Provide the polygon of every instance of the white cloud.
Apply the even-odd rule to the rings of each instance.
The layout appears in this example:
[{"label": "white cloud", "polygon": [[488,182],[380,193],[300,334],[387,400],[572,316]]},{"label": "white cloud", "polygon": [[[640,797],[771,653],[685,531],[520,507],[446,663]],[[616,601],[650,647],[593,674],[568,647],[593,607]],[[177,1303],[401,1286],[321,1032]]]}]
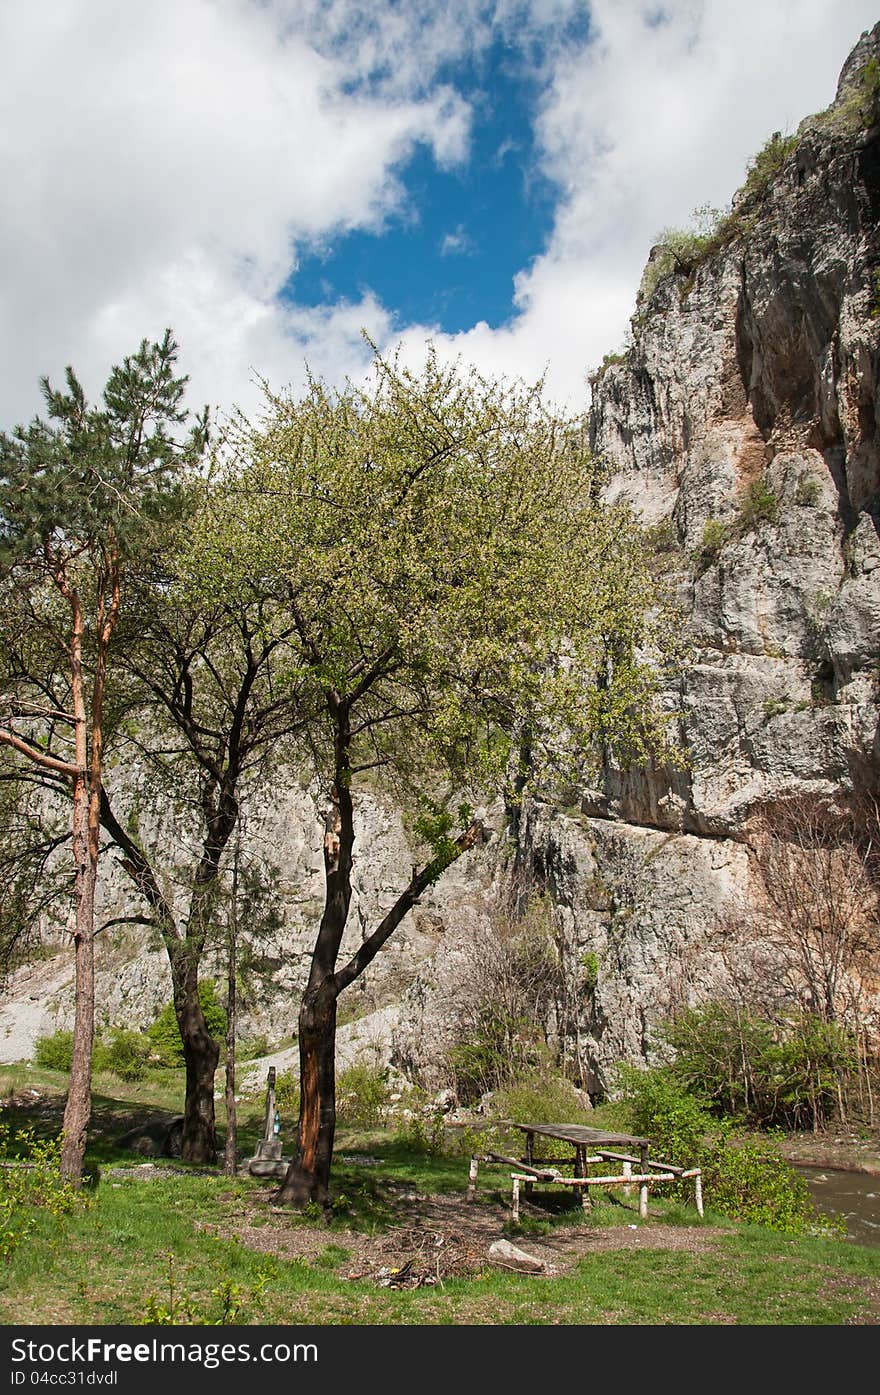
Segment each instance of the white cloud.
[{"label": "white cloud", "polygon": [[[664,226],[686,224],[693,209],[706,202],[723,206],[744,177],[746,163],[775,129],[794,129],[801,118],[832,101],[840,67],[862,31],[877,22],[874,0],[739,0],[667,0],[662,6],[634,0],[593,0],[591,38],[578,46],[564,45],[551,67],[537,125],[544,168],[562,190],[548,249],[516,278],[514,316],[501,330],[479,325],[460,335],[433,335],[442,352],[475,360],[486,373],[518,371],[534,379],[548,366],[547,387],[559,400],[577,408],[586,404],[586,374],[623,341],[644,262],[657,232]],[[413,353],[424,334],[413,326],[406,339]]]},{"label": "white cloud", "polygon": [[459,224],[454,230],[446,233],[442,239],[439,248],[440,257],[457,256],[467,255],[474,251],[474,242],[463,225]]},{"label": "white cloud", "polygon": [[[37,404],[37,376],[73,361],[94,389],[113,360],[170,323],[182,342],[199,397],[213,397],[233,386],[235,354],[243,353],[242,368],[266,353],[265,374],[276,377],[300,372],[303,321],[276,300],[295,265],[295,247],[357,227],[377,229],[405,197],[393,170],[417,141],[426,142],[444,164],[462,158],[467,148],[468,109],[447,86],[411,97],[398,91],[376,95],[351,85],[351,71],[331,54],[322,56],[266,8],[236,0],[158,0],[140,7],[109,0],[46,0],[42,4],[4,6],[0,15],[0,47],[6,56],[0,100],[0,173],[6,196],[0,235],[0,340],[7,345],[0,377],[0,422],[28,415]],[[227,360],[231,372],[215,387],[204,364]],[[327,319],[345,323],[350,312],[343,306]]]},{"label": "white cloud", "polygon": [[593,0],[590,39],[574,39],[569,25],[585,12],[582,0],[410,0],[403,6],[356,0],[158,0],[138,7],[113,0],[43,0],[0,8],[0,45],[6,57],[0,97],[0,172],[6,197],[0,232],[0,425],[25,417],[38,407],[37,379],[73,362],[94,392],[112,362],[169,323],[177,335],[196,401],[253,403],[253,372],[277,384],[302,381],[304,360],[331,379],[360,372],[367,356],[359,330],[388,346],[402,335],[391,311],[368,293],[359,301],[306,309],[295,305],[297,254],[357,227],[380,231],[386,218],[409,208],[396,172],[419,141],[446,167],[467,157],[471,93],[454,91],[444,64],[484,48],[499,32],[539,77],[542,96],[536,114],[539,161],[561,191],[547,250],[516,276],[509,323],[445,336],[428,326],[402,326],[408,353],[422,353],[426,335],[488,371],[536,377],[547,367],[551,392],[575,406],[584,404],[586,372],[622,340],[651,238],[663,224],[682,223],[701,202],[724,203],[742,178],[746,160],[774,129],[785,128],[832,99],[838,69],[861,31],[875,21],[871,0],[665,0]]}]

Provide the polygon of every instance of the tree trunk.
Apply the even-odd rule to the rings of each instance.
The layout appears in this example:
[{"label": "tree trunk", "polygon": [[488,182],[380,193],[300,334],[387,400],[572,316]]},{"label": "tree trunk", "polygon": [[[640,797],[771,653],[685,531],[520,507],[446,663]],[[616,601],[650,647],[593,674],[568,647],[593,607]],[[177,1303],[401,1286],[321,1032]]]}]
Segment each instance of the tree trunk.
[{"label": "tree trunk", "polygon": [[74,845],[76,864],[76,921],[74,935],[75,959],[75,1011],[70,1078],[63,1122],[63,1137],[61,1157],[61,1174],[68,1181],[78,1184],[81,1178],[91,1109],[91,1084],[95,1002],[94,947],[94,903],[97,863],[90,855],[88,832],[88,793],[85,777],[77,780],[74,795]]},{"label": "tree trunk", "polygon": [[[75,873],[74,888],[75,912],[75,1003],[71,1069],[64,1115],[60,1166],[62,1177],[77,1185],[81,1179],[91,1108],[91,1086],[95,1001],[94,958],[94,908],[99,846],[97,831],[92,825],[94,779],[90,781],[87,771],[88,747],[82,656],[84,618],[78,591],[66,590],[72,619],[70,656],[76,771],[72,789],[72,841]],[[100,744],[92,756],[100,774]]]},{"label": "tree trunk", "polygon": [[[415,868],[410,882],[372,934],[367,937],[350,960],[339,971],[335,970],[351,900],[351,872],[354,837],[353,808],[347,780],[337,779],[325,821],[324,854],[326,877],[325,907],[313,953],[309,981],[303,997],[299,1018],[299,1038],[301,1101],[296,1152],[275,1200],[300,1208],[311,1202],[329,1208],[329,1181],[335,1130],[335,1067],[336,1005],[339,994],[361,975],[415,904],[423,891],[435,882],[443,870],[481,838],[481,825],[475,821],[455,841],[444,857],[432,860],[420,873]],[[341,764],[337,754],[337,773]]]},{"label": "tree trunk", "polygon": [[224,1164],[226,1176],[236,1176],[237,1155],[237,1120],[235,1094],[236,1040],[236,1018],[237,996],[236,989],[237,953],[237,895],[239,851],[236,849],[233,871],[232,903],[228,941],[227,974],[227,1019],[225,1088],[226,1126]]},{"label": "tree trunk", "polygon": [[313,952],[309,980],[302,1000],[299,1017],[300,1084],[300,1111],[296,1151],[275,1200],[299,1208],[311,1202],[329,1208],[329,1180],[335,1130],[335,1059],[336,1003],[340,987],[334,972],[350,906],[354,824],[348,761],[349,731],[347,709],[333,707],[337,725],[336,748],[336,777],[325,814],[324,848],[325,886],[324,910]]},{"label": "tree trunk", "polygon": [[201,1007],[198,991],[198,968],[188,957],[184,943],[174,957],[175,961],[172,966],[175,1012],[183,1046],[186,1072],[186,1088],[181,1156],[190,1162],[214,1163],[218,1154],[215,1125],[214,1080],[220,1053],[218,1044],[209,1033]]},{"label": "tree trunk", "polygon": [[309,988],[304,995],[299,1016],[299,1035],[301,1098],[296,1152],[276,1197],[276,1201],[300,1208],[311,1202],[325,1208],[329,1207],[329,1182],[336,1122],[335,1078],[336,993],[332,980],[326,980],[316,988]]}]

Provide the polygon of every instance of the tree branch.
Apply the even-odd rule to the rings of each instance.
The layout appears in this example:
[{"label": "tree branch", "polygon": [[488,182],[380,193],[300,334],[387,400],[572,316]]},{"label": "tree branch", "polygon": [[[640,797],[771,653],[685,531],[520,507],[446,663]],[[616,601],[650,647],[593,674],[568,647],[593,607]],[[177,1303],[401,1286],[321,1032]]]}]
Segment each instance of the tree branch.
[{"label": "tree branch", "polygon": [[411,881],[377,928],[363,943],[348,963],[333,976],[337,995],[363,973],[425,890],[437,880],[444,870],[483,838],[483,825],[475,820],[453,843],[457,850],[453,857],[434,859],[420,872],[414,872]]},{"label": "tree branch", "polygon": [[0,744],[6,744],[25,756],[38,765],[46,769],[54,771],[67,777],[73,779],[85,773],[83,768],[73,763],[62,761],[50,756],[6,728],[0,728]]},{"label": "tree branch", "polygon": [[150,926],[155,926],[155,920],[153,917],[141,915],[132,915],[114,917],[102,923],[95,932],[95,935],[99,934],[108,929],[118,925],[131,924],[140,924]]},{"label": "tree branch", "polygon": [[176,926],[172,910],[163,894],[147,857],[134,839],[119,823],[112,809],[106,791],[102,786],[100,794],[100,809],[101,823],[115,844],[124,855],[123,867],[128,873],[138,890],[155,912],[163,938],[179,941],[181,937]]}]

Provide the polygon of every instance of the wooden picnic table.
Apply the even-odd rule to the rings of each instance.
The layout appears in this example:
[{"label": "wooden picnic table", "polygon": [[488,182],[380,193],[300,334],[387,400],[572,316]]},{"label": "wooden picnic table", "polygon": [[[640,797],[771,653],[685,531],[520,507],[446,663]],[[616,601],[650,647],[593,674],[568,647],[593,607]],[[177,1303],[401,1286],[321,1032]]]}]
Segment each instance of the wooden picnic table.
[{"label": "wooden picnic table", "polygon": [[[642,1137],[572,1124],[542,1124],[494,1119],[492,1127],[516,1129],[525,1135],[524,1158],[517,1159],[494,1153],[471,1157],[468,1198],[475,1199],[478,1170],[480,1161],[512,1165],[519,1170],[511,1174],[513,1182],[513,1216],[518,1220],[520,1183],[524,1183],[527,1195],[533,1191],[535,1183],[563,1183],[581,1190],[582,1205],[589,1206],[588,1191],[591,1186],[623,1186],[626,1193],[634,1183],[639,1185],[639,1214],[647,1217],[648,1187],[657,1183],[693,1178],[696,1209],[703,1215],[701,1177],[700,1168],[688,1169],[649,1158],[649,1140]],[[558,1158],[541,1158],[536,1151],[536,1141],[543,1137],[569,1143],[574,1151],[568,1165],[573,1165],[573,1177],[565,1178],[560,1175]],[[611,1161],[619,1162],[623,1165],[620,1175],[598,1177],[588,1174],[588,1165]]]},{"label": "wooden picnic table", "polygon": [[586,1176],[586,1159],[588,1151],[606,1150],[610,1148],[625,1148],[631,1153],[637,1151],[641,1170],[646,1171],[648,1162],[649,1139],[574,1124],[531,1124],[504,1120],[498,1122],[498,1126],[520,1129],[525,1134],[524,1163],[532,1167],[539,1162],[552,1160],[536,1158],[535,1141],[536,1136],[551,1138],[570,1143],[574,1150],[574,1176],[581,1177]]}]

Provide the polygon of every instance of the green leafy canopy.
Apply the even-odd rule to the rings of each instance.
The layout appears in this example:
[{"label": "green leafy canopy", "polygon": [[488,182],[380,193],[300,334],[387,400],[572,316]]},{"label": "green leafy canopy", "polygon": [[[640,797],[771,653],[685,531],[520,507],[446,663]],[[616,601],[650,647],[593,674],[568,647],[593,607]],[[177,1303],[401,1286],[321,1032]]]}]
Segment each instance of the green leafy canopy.
[{"label": "green leafy canopy", "polygon": [[460,365],[444,366],[432,350],[419,374],[377,354],[367,386],[335,391],[312,379],[302,400],[267,390],[261,420],[240,421],[215,462],[214,485],[180,562],[180,591],[209,600],[271,590],[279,615],[295,629],[285,646],[285,676],[310,720],[310,751],[320,767],[331,767],[330,705],[342,703],[350,720],[351,775],[376,766],[419,781],[426,770],[445,771],[460,781],[506,774],[527,730],[530,770],[540,773],[582,767],[598,740],[635,758],[663,743],[663,719],[657,713],[658,661],[669,649],[669,612],[652,572],[642,532],[628,508],[602,502],[602,473],[587,449],[584,420],[559,418],[543,403],[541,386],[488,381]]}]

